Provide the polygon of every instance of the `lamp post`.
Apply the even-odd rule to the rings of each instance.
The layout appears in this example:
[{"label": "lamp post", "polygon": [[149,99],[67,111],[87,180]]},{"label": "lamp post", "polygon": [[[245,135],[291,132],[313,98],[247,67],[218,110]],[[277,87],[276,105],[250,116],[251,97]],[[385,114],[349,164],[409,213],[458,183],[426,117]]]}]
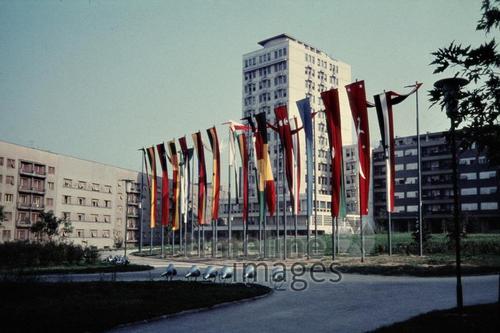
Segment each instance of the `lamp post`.
[{"label": "lamp post", "polygon": [[129,179],[121,179],[124,183],[125,184],[124,189],[125,187],[125,201],[124,210],[125,214],[124,223],[124,257],[126,257],[127,253],[127,235],[128,229],[127,225],[128,219],[128,192],[129,194],[128,188],[128,184],[133,181]]},{"label": "lamp post", "polygon": [[461,277],[461,261],[460,236],[461,226],[459,218],[458,180],[457,175],[457,159],[455,131],[458,124],[459,124],[458,113],[458,103],[460,88],[464,86],[468,83],[468,80],[454,77],[440,80],[434,83],[435,88],[441,91],[443,95],[443,103],[446,109],[446,113],[451,123],[450,132],[451,142],[452,164],[453,200],[454,201],[453,214],[453,218],[455,231],[456,265],[456,273],[457,283],[456,287],[457,307],[459,313],[462,313],[463,305],[463,297]]}]

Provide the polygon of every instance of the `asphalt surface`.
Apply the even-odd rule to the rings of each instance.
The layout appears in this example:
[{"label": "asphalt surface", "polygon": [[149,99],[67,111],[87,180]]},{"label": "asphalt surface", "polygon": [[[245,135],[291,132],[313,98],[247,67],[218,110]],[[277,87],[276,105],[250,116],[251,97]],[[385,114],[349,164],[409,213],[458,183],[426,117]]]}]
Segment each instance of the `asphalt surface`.
[{"label": "asphalt surface", "polygon": [[[312,278],[309,271],[302,276],[295,278],[305,281],[292,283],[293,274],[287,269],[287,281],[283,283],[274,283],[264,278],[265,272],[261,267],[259,271],[258,282],[276,289],[271,295],[258,300],[189,314],[179,315],[164,319],[119,327],[111,332],[260,332],[301,332],[307,331],[318,332],[365,332],[433,310],[451,308],[456,305],[455,290],[456,280],[450,277],[442,278],[394,277],[365,275],[345,274],[340,281],[332,282],[328,279],[337,280],[339,276],[329,273],[315,272]],[[463,277],[464,301],[466,305],[495,302],[498,296],[498,276]],[[155,265],[155,270],[147,272],[118,273],[115,280],[158,280],[168,262],[152,259],[136,259],[132,262]],[[71,281],[96,279],[105,280],[113,278],[111,274],[85,275],[71,275]],[[189,269],[191,262],[176,262],[177,274],[180,279]],[[236,280],[241,281],[242,269],[239,265],[236,270]],[[50,280],[62,280],[62,276],[53,276]],[[198,263],[202,272],[207,265]],[[313,277],[317,280],[325,280],[321,282],[313,281]],[[304,287],[304,291],[295,291]]]}]

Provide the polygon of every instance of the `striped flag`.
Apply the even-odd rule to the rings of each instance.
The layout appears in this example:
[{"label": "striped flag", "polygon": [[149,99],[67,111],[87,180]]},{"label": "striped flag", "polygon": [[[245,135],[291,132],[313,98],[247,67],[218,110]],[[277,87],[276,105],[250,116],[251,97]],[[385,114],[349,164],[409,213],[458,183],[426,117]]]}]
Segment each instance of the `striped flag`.
[{"label": "striped flag", "polygon": [[367,106],[365,89],[365,85],[364,81],[358,81],[345,86],[347,91],[350,107],[356,130],[358,145],[359,173],[360,215],[367,215],[368,213],[369,188],[370,180],[370,149],[369,128],[367,110]]},{"label": "striped flag", "polygon": [[197,205],[198,209],[197,213],[198,215],[198,224],[205,224],[205,215],[207,183],[206,172],[205,158],[204,151],[204,144],[203,144],[201,132],[198,131],[192,135],[194,146],[197,154],[198,164],[198,201]]},{"label": "striped flag", "polygon": [[212,151],[213,161],[213,166],[212,189],[212,205],[211,210],[212,216],[212,220],[217,220],[219,217],[219,211],[220,189],[220,148],[217,133],[215,126],[207,130],[207,135],[208,135]]},{"label": "striped flag", "polygon": [[180,204],[179,200],[180,190],[180,180],[179,159],[176,147],[175,140],[172,140],[167,143],[169,150],[169,160],[172,166],[173,172],[173,178],[172,176],[173,184],[173,188],[172,190],[173,194],[173,198],[174,214],[172,220],[172,226],[173,230],[179,229],[180,215]]},{"label": "striped flag", "polygon": [[300,191],[301,169],[301,162],[300,155],[301,157],[300,147],[300,140],[299,133],[300,135],[300,130],[297,117],[293,117],[293,127],[291,128],[293,145],[294,159],[294,179],[293,183],[294,201],[293,207],[295,216],[300,212]]},{"label": "striped flag", "polygon": [[386,163],[386,190],[387,212],[394,212],[394,200],[395,178],[395,154],[393,113],[392,106],[400,103],[419,89],[422,84],[420,83],[415,86],[408,94],[401,95],[392,91],[385,92],[374,96],[375,105],[382,139],[382,145],[384,149],[384,156]]},{"label": "striped flag", "polygon": [[250,126],[235,122],[235,121],[230,120],[227,122],[223,123],[223,125],[229,125],[230,132],[229,141],[229,163],[230,167],[234,165],[234,171],[235,189],[236,194],[235,196],[237,204],[238,202],[238,168],[237,163],[235,157],[236,151],[236,147],[235,140],[238,141],[238,131],[246,131],[250,129]]},{"label": "striped flag", "polygon": [[273,216],[275,211],[276,197],[276,193],[274,181],[268,149],[267,129],[266,112],[261,112],[263,113],[256,114],[255,117],[257,124],[257,132],[255,146],[259,179],[258,189],[261,200],[259,201],[260,209],[260,218],[263,219],[265,214],[265,206],[267,205],[270,215]]},{"label": "striped flag", "polygon": [[182,154],[181,175],[182,196],[181,203],[181,214],[183,214],[183,223],[187,223],[187,214],[186,210],[191,196],[191,185],[190,187],[191,179],[191,166],[190,162],[193,155],[193,149],[188,147],[186,138],[185,136],[178,139]]},{"label": "striped flag", "polygon": [[313,138],[312,115],[310,103],[308,98],[305,98],[296,102],[300,115],[304,129],[306,142],[306,162],[307,184],[307,189],[306,193],[307,199],[307,213],[309,217],[312,213],[312,205],[313,163],[313,153],[312,149],[313,145]]},{"label": "striped flag", "polygon": [[161,205],[162,203],[161,210],[161,223],[163,226],[167,226],[169,222],[169,205],[170,201],[169,196],[169,184],[167,163],[166,152],[164,142],[156,146],[162,170],[162,196]]},{"label": "striped flag", "polygon": [[345,216],[345,199],[343,167],[342,137],[341,134],[341,116],[339,98],[339,93],[337,88],[320,93],[325,107],[326,121],[326,125],[331,151],[331,156],[332,176],[331,180],[332,194],[331,201],[332,211],[332,216],[337,217],[341,217]]},{"label": "striped flag", "polygon": [[156,165],[156,158],[154,146],[150,146],[152,147],[147,148],[147,152],[148,158],[151,168],[152,176],[151,175],[150,198],[150,227],[151,229],[155,228],[156,224],[157,212],[157,200],[156,196],[157,192],[157,185],[156,180],[157,182]]}]

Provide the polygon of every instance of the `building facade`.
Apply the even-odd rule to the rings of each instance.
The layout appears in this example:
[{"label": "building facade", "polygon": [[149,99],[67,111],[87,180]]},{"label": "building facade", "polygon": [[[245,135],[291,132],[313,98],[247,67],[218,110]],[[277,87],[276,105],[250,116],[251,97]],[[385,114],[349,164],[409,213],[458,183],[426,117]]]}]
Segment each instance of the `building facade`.
[{"label": "building facade", "polygon": [[[473,146],[471,149],[458,149],[458,187],[462,221],[466,224],[471,231],[486,231],[500,228],[500,193],[498,189],[500,185],[500,167],[490,165],[485,152],[480,152]],[[422,212],[424,225],[434,232],[446,231],[448,224],[452,219],[453,206],[452,157],[449,143],[446,137],[446,132],[421,134],[421,172],[422,194]],[[417,136],[395,138],[396,171],[395,180],[395,211],[392,215],[393,225],[396,230],[405,231],[414,230],[419,213]],[[386,200],[385,165],[382,146],[373,150],[374,176],[374,213],[377,224],[385,227],[387,223]]]},{"label": "building facade", "polygon": [[[17,240],[32,240],[34,236],[29,229],[38,219],[41,212],[53,211],[56,216],[71,221],[73,232],[65,236],[72,243],[102,248],[122,246],[126,236],[127,244],[138,245],[141,228],[140,224],[141,192],[147,197],[147,185],[145,179],[141,188],[141,173],[112,166],[0,141],[0,205],[4,207],[5,220],[0,227],[1,242]],[[144,209],[145,219],[149,220],[149,205],[145,199]],[[149,229],[144,231],[145,239],[149,240]],[[155,230],[156,243],[159,236]]]}]

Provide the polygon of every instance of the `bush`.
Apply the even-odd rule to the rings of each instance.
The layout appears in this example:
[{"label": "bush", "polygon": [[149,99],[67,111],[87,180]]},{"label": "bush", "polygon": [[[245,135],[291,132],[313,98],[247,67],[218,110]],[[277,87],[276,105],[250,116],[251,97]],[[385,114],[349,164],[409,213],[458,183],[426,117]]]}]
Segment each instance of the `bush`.
[{"label": "bush", "polygon": [[91,247],[86,247],[84,250],[84,257],[85,263],[90,264],[94,264],[96,263],[98,258],[99,258],[99,254],[97,248],[94,246],[89,246]]},{"label": "bush", "polygon": [[51,242],[43,243],[32,243],[24,241],[17,241],[13,242],[7,242],[0,245],[0,267],[6,268],[19,267],[31,267],[48,266],[70,264],[80,264],[85,258],[85,262],[94,263],[97,261],[98,255],[97,249],[84,249],[78,245]]}]

